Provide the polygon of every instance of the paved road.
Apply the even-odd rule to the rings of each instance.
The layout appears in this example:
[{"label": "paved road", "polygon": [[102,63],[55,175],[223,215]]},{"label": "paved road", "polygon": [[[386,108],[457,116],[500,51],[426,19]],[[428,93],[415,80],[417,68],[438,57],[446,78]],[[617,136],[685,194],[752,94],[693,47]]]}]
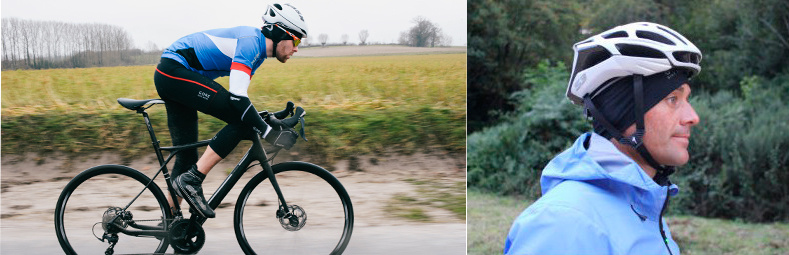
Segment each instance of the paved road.
[{"label": "paved road", "polygon": [[[449,223],[445,224],[421,224],[394,226],[361,227],[355,228],[351,241],[345,253],[350,255],[359,254],[375,255],[380,254],[405,254],[414,255],[421,254],[450,255],[466,253],[465,234],[465,224]],[[0,254],[23,254],[28,255],[63,254],[59,245],[53,229],[42,226],[33,227],[28,225],[3,221],[0,230],[2,234],[2,240],[0,244]],[[231,228],[224,228],[220,229],[207,229],[209,236],[204,247],[199,254],[213,255],[242,254]],[[25,233],[17,236],[13,233]]]},{"label": "paved road", "polygon": [[[424,195],[417,186],[405,180],[422,179],[434,182],[457,183],[465,180],[464,171],[458,170],[459,160],[453,158],[429,156],[410,156],[383,160],[372,166],[368,160],[360,160],[363,171],[349,172],[339,163],[334,173],[341,181],[351,195],[354,207],[355,223],[353,235],[345,254],[397,254],[414,255],[429,254],[466,254],[466,224],[449,211],[427,207],[423,208],[433,221],[429,223],[412,222],[392,216],[386,206],[392,204],[392,197],[402,195],[417,197]],[[40,169],[56,169],[64,163],[53,160],[48,161],[51,165],[36,165],[29,162],[11,163],[4,157],[2,167],[2,193],[0,227],[0,255],[23,254],[63,254],[54,231],[54,207],[60,192],[72,176],[77,174],[72,171],[40,171]],[[226,202],[232,205],[217,209],[217,218],[209,221],[204,225],[207,234],[206,243],[200,254],[241,254],[233,229],[233,204],[242,187],[252,175],[242,177],[241,183],[231,191]],[[154,161],[140,160],[133,164],[134,169],[140,169],[149,174],[156,170]],[[206,180],[204,187],[218,187],[225,177],[221,174],[212,174]],[[94,161],[76,162],[72,168],[81,169],[113,160],[99,159]],[[219,170],[232,168],[232,163],[228,166],[218,166]],[[101,200],[111,195],[103,194]],[[94,219],[86,218],[89,222]]]}]

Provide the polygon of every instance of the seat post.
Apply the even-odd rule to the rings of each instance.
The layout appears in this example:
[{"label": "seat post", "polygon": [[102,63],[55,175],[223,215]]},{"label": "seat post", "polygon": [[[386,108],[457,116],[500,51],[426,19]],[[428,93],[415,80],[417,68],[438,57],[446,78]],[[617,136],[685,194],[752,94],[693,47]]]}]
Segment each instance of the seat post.
[{"label": "seat post", "polygon": [[162,154],[160,150],[160,142],[157,140],[152,126],[148,115],[144,110],[138,110],[138,113],[142,114],[145,120],[147,128],[149,132],[152,142],[152,144],[154,148],[159,162],[160,162],[160,166],[164,165],[164,159]]}]

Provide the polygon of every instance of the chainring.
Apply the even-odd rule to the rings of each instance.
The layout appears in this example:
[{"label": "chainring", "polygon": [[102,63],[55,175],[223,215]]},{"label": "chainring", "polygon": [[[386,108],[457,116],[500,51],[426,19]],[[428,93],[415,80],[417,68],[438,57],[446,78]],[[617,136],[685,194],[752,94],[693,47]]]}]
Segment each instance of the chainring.
[{"label": "chainring", "polygon": [[168,237],[171,245],[176,253],[185,253],[190,254],[195,253],[201,249],[205,243],[205,232],[201,225],[195,223],[191,223],[190,220],[182,219],[171,224],[169,235]]}]

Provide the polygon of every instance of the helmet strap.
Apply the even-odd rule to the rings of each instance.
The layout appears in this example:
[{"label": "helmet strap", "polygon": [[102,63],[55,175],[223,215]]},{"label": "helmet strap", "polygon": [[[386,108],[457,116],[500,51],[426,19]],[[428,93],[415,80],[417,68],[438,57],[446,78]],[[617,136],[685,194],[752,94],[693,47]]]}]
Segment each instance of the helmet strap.
[{"label": "helmet strap", "polygon": [[272,56],[275,58],[277,58],[277,46],[279,42],[280,41],[273,41],[272,39],[273,43]]},{"label": "helmet strap", "polygon": [[270,39],[273,43],[272,56],[276,58],[277,56],[277,47],[278,43],[282,40],[282,34],[284,34],[285,33],[278,29],[274,29],[274,24],[265,24],[265,26],[261,27],[261,32],[266,38]]},{"label": "helmet strap", "polygon": [[584,103],[587,114],[591,114],[593,118],[599,122],[607,131],[613,135],[616,140],[623,144],[626,144],[634,148],[647,163],[657,171],[653,179],[655,182],[662,186],[667,186],[672,184],[667,177],[674,172],[675,168],[671,166],[665,166],[657,163],[651,155],[643,142],[643,137],[645,132],[644,117],[646,113],[644,109],[643,80],[643,75],[634,75],[634,94],[636,121],[636,131],[631,135],[627,137],[622,136],[622,131],[618,130],[609,122],[605,118],[599,110],[595,106],[589,95],[584,98]]}]

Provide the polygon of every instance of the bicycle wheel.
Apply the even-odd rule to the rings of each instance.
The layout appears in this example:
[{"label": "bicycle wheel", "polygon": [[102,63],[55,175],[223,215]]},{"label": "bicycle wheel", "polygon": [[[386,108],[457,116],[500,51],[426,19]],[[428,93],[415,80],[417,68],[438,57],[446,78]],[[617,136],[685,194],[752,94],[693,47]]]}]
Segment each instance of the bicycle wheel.
[{"label": "bicycle wheel", "polygon": [[328,171],[316,165],[302,162],[288,162],[271,166],[291,215],[281,215],[278,197],[264,170],[257,174],[243,189],[236,204],[234,222],[237,239],[243,251],[247,254],[341,254],[345,249],[350,239],[353,226],[353,211],[350,197],[339,181]]},{"label": "bicycle wheel", "polygon": [[[160,188],[145,175],[138,171],[125,166],[115,165],[103,165],[88,169],[79,174],[68,183],[59,197],[55,211],[55,227],[60,244],[66,254],[105,254],[110,246],[108,241],[99,240],[107,233],[117,236],[118,241],[114,247],[114,253],[163,253],[168,249],[167,238],[158,239],[150,236],[130,236],[118,231],[121,227],[126,230],[140,230],[138,225],[155,227],[164,220],[168,220],[172,218],[167,200]],[[113,222],[117,227],[107,227],[101,222]],[[125,220],[114,217],[127,212],[131,214],[124,214]],[[131,203],[128,210],[122,210]]]}]

